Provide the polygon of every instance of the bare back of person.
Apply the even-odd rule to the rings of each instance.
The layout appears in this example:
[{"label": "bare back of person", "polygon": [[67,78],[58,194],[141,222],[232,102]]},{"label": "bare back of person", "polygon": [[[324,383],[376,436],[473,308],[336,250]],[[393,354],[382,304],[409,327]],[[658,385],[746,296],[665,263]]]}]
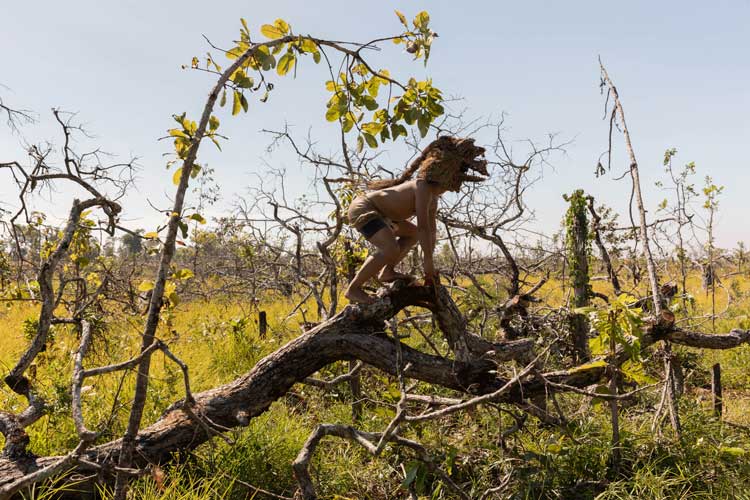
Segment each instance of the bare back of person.
[{"label": "bare back of person", "polygon": [[369,192],[367,196],[377,208],[379,212],[393,221],[403,221],[413,217],[416,213],[416,190],[417,180],[414,179],[398,185],[384,189]]}]

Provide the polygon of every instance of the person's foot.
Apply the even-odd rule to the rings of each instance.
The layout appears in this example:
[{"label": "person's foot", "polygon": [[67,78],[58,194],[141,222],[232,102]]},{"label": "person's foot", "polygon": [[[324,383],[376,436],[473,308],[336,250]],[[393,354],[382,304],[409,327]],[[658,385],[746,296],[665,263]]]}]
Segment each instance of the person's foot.
[{"label": "person's foot", "polygon": [[373,303],[375,299],[358,287],[348,287],[344,294],[347,299],[352,303],[365,304],[369,304]]},{"label": "person's foot", "polygon": [[400,280],[412,281],[416,279],[414,276],[397,272],[391,268],[385,267],[380,273],[377,278],[380,282],[385,283],[390,283],[395,281]]}]

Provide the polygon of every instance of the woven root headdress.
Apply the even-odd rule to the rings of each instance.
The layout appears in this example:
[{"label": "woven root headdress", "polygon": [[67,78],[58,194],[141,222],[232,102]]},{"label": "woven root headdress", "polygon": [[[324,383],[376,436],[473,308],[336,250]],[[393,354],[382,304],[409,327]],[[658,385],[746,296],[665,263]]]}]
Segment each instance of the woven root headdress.
[{"label": "woven root headdress", "polygon": [[[450,191],[459,192],[462,182],[480,182],[486,180],[489,175],[487,169],[487,161],[483,157],[485,149],[474,144],[474,139],[468,138],[460,138],[449,136],[442,136],[429,144],[415,162],[419,161],[419,167],[417,173],[417,178],[438,184]],[[470,169],[485,177],[467,174]]]}]

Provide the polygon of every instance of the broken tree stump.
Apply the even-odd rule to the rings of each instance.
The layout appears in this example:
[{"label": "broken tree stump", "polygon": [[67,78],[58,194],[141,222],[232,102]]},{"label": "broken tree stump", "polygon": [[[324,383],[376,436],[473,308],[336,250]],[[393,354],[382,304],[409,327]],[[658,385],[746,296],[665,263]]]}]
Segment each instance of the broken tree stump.
[{"label": "broken tree stump", "polygon": [[721,375],[721,368],[719,363],[715,363],[712,368],[712,381],[711,385],[712,389],[712,405],[714,414],[719,420],[722,416],[723,410],[722,392]]}]

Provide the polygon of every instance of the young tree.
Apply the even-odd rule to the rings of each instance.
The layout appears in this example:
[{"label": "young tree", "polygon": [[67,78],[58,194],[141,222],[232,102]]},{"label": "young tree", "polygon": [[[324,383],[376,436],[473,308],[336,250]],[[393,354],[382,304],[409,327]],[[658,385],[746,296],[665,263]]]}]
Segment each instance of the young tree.
[{"label": "young tree", "polygon": [[[674,192],[673,204],[670,205],[666,199],[659,208],[663,210],[668,210],[670,215],[675,219],[676,227],[675,235],[677,239],[676,254],[680,272],[682,293],[681,291],[682,313],[688,315],[688,301],[687,282],[690,266],[685,230],[686,226],[690,226],[694,215],[689,207],[697,195],[694,184],[689,182],[690,177],[695,174],[695,166],[694,162],[687,163],[678,173],[673,166],[673,158],[678,153],[674,147],[665,151],[663,163],[672,184],[671,188]],[[658,185],[662,185],[660,181]]]},{"label": "young tree", "polygon": [[707,238],[706,245],[706,263],[704,267],[703,278],[704,286],[707,292],[710,288],[711,294],[711,318],[712,332],[715,333],[716,307],[716,284],[718,280],[716,273],[715,257],[716,251],[715,245],[714,226],[716,213],[719,205],[718,198],[721,194],[724,188],[713,183],[713,179],[709,176],[706,176],[703,191],[705,199],[703,207],[707,212],[706,225]]}]

